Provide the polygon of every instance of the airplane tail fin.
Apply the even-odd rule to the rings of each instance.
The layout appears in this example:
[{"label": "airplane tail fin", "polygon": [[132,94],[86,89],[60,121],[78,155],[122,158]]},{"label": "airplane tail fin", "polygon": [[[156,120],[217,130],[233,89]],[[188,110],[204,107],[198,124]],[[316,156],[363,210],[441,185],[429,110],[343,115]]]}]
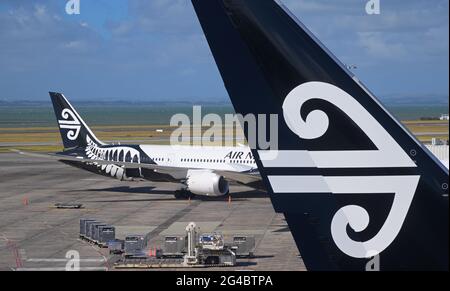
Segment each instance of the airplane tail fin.
[{"label": "airplane tail fin", "polygon": [[[192,0],[196,12],[236,112],[240,114],[267,115],[276,114],[280,116],[278,126],[278,145],[276,149],[257,144],[252,151],[276,212],[283,212],[307,268],[311,270],[366,270],[373,263],[383,270],[449,270],[449,231],[448,170],[389,113],[372,93],[309,32],[278,0]],[[262,139],[258,129],[255,140],[266,141],[267,132]],[[248,139],[248,128],[244,130]]]},{"label": "airplane tail fin", "polygon": [[98,139],[97,139],[93,133],[62,93],[49,92],[50,95],[63,143],[65,149],[69,149],[87,146],[90,141],[98,145],[105,145]]}]

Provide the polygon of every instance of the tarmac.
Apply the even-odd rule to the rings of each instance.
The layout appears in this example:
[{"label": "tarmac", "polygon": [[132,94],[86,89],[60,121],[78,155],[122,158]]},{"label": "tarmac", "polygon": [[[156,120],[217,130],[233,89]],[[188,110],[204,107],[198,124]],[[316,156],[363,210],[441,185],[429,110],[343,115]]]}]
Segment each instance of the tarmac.
[{"label": "tarmac", "polygon": [[[164,236],[183,233],[185,227],[190,221],[198,223],[202,232],[222,231],[226,241],[230,241],[233,234],[246,234],[255,236],[256,242],[255,257],[248,259],[238,259],[237,267],[209,268],[203,270],[257,270],[261,271],[282,270],[302,271],[306,269],[282,214],[275,213],[267,195],[242,186],[231,186],[232,199],[230,203],[227,198],[213,199],[176,200],[172,194],[178,185],[167,183],[160,183],[129,181],[122,181],[100,176],[50,160],[11,153],[0,154],[0,270],[62,270],[75,266],[72,260],[79,254],[80,270],[115,270],[106,249],[101,249],[79,239],[79,218],[92,218],[115,226],[118,239],[128,234],[149,234],[151,247],[163,247]],[[56,209],[54,203],[83,203],[83,209]]]}]

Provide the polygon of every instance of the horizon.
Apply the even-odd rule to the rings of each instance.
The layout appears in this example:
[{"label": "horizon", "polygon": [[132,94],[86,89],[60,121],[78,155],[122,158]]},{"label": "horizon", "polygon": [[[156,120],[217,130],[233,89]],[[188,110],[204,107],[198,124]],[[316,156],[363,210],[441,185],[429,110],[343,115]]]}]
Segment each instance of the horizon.
[{"label": "horizon", "polygon": [[[170,99],[167,100],[159,99],[148,100],[140,98],[129,98],[131,97],[115,98],[101,97],[93,99],[83,98],[84,99],[68,97],[77,104],[161,104],[187,104],[191,105],[195,104],[202,105],[227,105],[232,106],[231,101],[226,98],[221,99],[219,98],[211,98],[207,100],[206,99],[194,98],[182,100]],[[390,96],[377,96],[385,105],[390,106],[448,106],[449,95],[441,94],[404,95],[394,94]],[[38,99],[26,98],[21,98],[17,99],[11,98],[0,98],[0,106],[9,104],[34,103],[51,105],[50,98],[42,98]]]}]

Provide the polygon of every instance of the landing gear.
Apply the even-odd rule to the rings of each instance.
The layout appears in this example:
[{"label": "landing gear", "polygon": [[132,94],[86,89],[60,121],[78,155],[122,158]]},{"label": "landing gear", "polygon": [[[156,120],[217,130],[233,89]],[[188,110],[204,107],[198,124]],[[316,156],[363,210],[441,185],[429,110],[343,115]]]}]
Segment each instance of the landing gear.
[{"label": "landing gear", "polygon": [[174,195],[177,200],[185,200],[190,198],[192,199],[195,195],[190,192],[190,191],[183,189],[181,190],[176,190],[174,194]]}]

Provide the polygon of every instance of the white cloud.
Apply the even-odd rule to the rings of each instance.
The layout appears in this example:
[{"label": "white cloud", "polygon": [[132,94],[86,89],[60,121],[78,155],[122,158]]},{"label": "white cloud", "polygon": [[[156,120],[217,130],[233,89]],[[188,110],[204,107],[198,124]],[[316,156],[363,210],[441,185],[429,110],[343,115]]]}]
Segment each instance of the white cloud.
[{"label": "white cloud", "polygon": [[381,33],[377,32],[362,32],[358,34],[359,39],[359,43],[363,48],[367,50],[367,54],[371,57],[380,58],[396,59],[400,57],[404,57],[407,53],[407,52],[403,44],[390,41]]},{"label": "white cloud", "polygon": [[35,17],[40,18],[46,17],[47,15],[47,10],[45,6],[46,5],[41,5],[37,4],[36,6],[35,4],[35,11],[34,13]]},{"label": "white cloud", "polygon": [[[52,80],[66,68],[66,72],[79,76],[93,76],[97,79],[103,79],[103,84],[117,84],[116,89],[124,88],[132,90],[141,84],[151,84],[152,90],[164,92],[170,90],[175,97],[177,91],[210,95],[203,87],[217,88],[213,95],[221,95],[222,83],[208,46],[189,0],[128,0],[128,11],[105,17],[104,22],[91,18],[68,18],[64,11],[64,7],[53,0],[32,1],[38,4],[30,5],[31,0],[1,0],[9,10],[0,10],[0,54],[9,58],[0,58],[1,76],[10,77],[10,72],[20,70],[29,72],[30,76],[41,76]],[[318,37],[334,53],[344,62],[358,65],[358,72],[372,72],[391,65],[399,71],[407,71],[411,78],[420,78],[425,65],[435,70],[429,73],[448,71],[448,29],[448,0],[434,0],[432,6],[428,0],[382,0],[381,16],[368,16],[365,12],[365,0],[285,0],[286,4]],[[187,81],[183,88],[160,88],[169,81],[180,83]],[[97,80],[84,80],[94,88],[100,88],[102,83]],[[114,1],[105,0],[112,12],[115,8]],[[120,86],[118,81],[125,78],[127,83]],[[56,63],[58,68],[47,66]],[[214,80],[207,84],[203,80]]]}]

